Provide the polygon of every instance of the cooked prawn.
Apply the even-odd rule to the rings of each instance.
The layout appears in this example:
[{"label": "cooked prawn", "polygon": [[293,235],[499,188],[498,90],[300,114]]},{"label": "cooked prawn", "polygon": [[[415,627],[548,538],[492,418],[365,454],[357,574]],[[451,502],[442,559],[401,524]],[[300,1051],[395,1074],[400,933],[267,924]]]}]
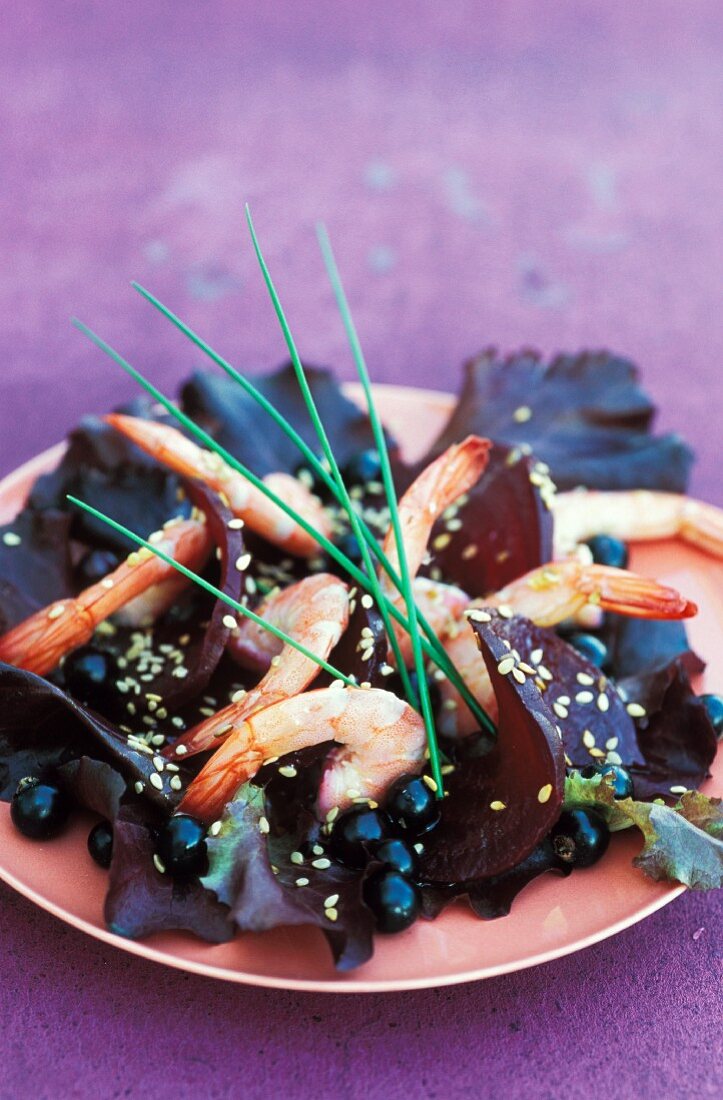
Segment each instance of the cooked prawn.
[{"label": "cooked prawn", "polygon": [[[477,483],[487,464],[490,441],[470,434],[463,442],[451,446],[421,472],[399,500],[398,509],[402,538],[410,576],[415,577],[426,555],[428,542],[433,526],[445,510]],[[382,546],[394,569],[399,573],[399,560],[394,530],[390,526]],[[382,572],[380,579],[387,594],[397,596],[397,591],[388,577]]]},{"label": "cooked prawn", "polygon": [[[131,553],[113,572],[74,598],[60,599],[32,615],[0,638],[0,660],[41,675],[51,672],[67,653],[89,641],[99,624],[131,601],[140,599],[149,593],[153,609],[158,610],[158,590],[169,581],[173,581],[172,593],[178,592],[177,571],[145,547]],[[149,539],[168,555],[196,572],[202,567],[211,549],[211,537],[204,521],[179,519],[171,522]],[[161,594],[165,602],[170,591],[166,588]]]},{"label": "cooked prawn", "polygon": [[723,558],[723,510],[680,494],[644,490],[622,491],[601,491],[581,489],[558,494],[551,499],[554,522],[555,556],[565,558],[579,543],[599,534],[607,534],[630,542],[663,539],[679,538],[718,558]]},{"label": "cooked prawn", "polygon": [[[284,644],[269,631],[245,618],[226,646],[233,656],[240,656],[243,664],[268,668],[261,681],[239,699],[187,732],[173,745],[167,747],[163,755],[193,754],[215,747],[228,738],[254,712],[304,691],[320,671],[318,664],[289,644]],[[257,612],[266,621],[283,630],[320,658],[326,659],[346,628],[349,616],[348,587],[340,580],[329,573],[310,576],[267,598]]]},{"label": "cooked prawn", "polygon": [[335,807],[345,808],[356,798],[378,799],[389,784],[401,774],[421,770],[426,740],[423,720],[417,712],[394,694],[383,690],[330,687],[296,695],[256,712],[238,726],[188,787],[179,809],[209,823],[218,817],[241,784],[254,776],[267,759],[333,740],[338,744],[327,761],[318,796],[318,811],[322,817]]},{"label": "cooked prawn", "polygon": [[[119,414],[109,414],[104,419],[160,462],[184,476],[202,480],[226,498],[229,508],[254,531],[292,555],[309,558],[320,550],[317,541],[249,481],[225,462],[218,454],[200,447],[171,426]],[[331,535],[331,520],[321,503],[298,479],[284,473],[272,473],[263,478],[263,483],[322,535]]]},{"label": "cooked prawn", "polygon": [[[471,617],[489,606],[527,617],[540,626],[549,627],[565,620],[589,605],[637,618],[678,619],[690,617],[697,612],[697,607],[672,588],[630,572],[598,565],[585,565],[575,560],[548,564],[532,571],[486,599],[473,601],[464,614]],[[481,705],[495,719],[496,703],[484,662],[480,659],[474,635],[461,621],[450,622],[442,639],[446,651],[466,683]],[[439,723],[442,731],[450,735],[466,735],[477,729],[477,723],[451,683],[444,679],[440,684],[443,700]]]}]

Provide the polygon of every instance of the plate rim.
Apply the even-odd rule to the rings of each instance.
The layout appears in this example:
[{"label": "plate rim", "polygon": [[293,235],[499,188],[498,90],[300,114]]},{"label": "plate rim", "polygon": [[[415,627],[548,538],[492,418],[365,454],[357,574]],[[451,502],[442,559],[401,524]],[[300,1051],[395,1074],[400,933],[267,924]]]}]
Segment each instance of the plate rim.
[{"label": "plate rim", "polygon": [[[144,940],[131,940],[96,925],[50,900],[10,872],[0,863],[0,880],[41,909],[100,942],[106,943],[137,957],[201,976],[250,986],[303,992],[348,994],[405,992],[463,984],[532,968],[581,951],[638,924],[685,893],[687,888],[679,884],[666,887],[641,909],[603,928],[565,944],[516,960],[433,977],[390,979],[356,979],[352,972],[330,979],[287,978],[274,975],[264,975],[184,958],[165,951]],[[68,442],[63,441],[43,450],[0,478],[0,497],[27,480],[51,469],[61,459]],[[447,391],[397,384],[375,383],[373,388],[397,400],[411,397],[440,407],[440,411],[451,410],[455,397]],[[343,382],[342,391],[359,405],[362,401],[363,391],[359,383]]]}]

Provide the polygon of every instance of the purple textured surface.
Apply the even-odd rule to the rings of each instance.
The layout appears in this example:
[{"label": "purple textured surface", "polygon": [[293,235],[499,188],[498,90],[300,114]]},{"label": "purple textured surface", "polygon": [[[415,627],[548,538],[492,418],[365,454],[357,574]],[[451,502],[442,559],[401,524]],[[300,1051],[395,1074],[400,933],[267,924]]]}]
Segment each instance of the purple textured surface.
[{"label": "purple textured surface", "polygon": [[[636,359],[662,408],[660,425],[689,435],[699,452],[694,491],[723,504],[718,462],[723,332],[720,325],[721,30],[720,6],[711,2],[406,4],[129,2],[118,5],[24,1],[3,12],[0,100],[2,222],[0,417],[0,472],[61,437],[83,412],[103,409],[131,394],[130,384],[67,324],[76,313],[167,388],[201,359],[127,287],[131,277],[146,283],[239,365],[265,368],[282,358],[282,343],[242,225],[242,202],[248,199],[303,353],[350,376],[351,369],[310,228],[319,216],[328,222],[375,379],[454,389],[461,359],[485,343],[555,349],[608,345]],[[714,1096],[720,1090],[720,897],[688,896],[609,942],[544,967],[482,984],[427,993],[334,999],[235,988],[163,969],[95,943],[1,887],[0,1093],[3,1097],[188,1096],[458,1096]]]}]

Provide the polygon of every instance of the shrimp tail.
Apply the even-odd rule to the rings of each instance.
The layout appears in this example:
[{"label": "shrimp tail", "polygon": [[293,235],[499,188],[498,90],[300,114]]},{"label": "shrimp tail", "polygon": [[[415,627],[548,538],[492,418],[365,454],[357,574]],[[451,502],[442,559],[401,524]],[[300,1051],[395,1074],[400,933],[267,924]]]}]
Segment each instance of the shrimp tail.
[{"label": "shrimp tail", "polygon": [[715,557],[723,560],[723,510],[709,504],[694,500],[687,500],[684,507],[681,525],[681,535],[684,541],[701,549]]},{"label": "shrimp tail", "polygon": [[605,610],[639,618],[660,619],[684,619],[697,615],[697,605],[688,600],[675,589],[634,573],[605,566],[594,565],[587,568],[581,576],[580,590],[588,594],[588,603],[598,604]]}]

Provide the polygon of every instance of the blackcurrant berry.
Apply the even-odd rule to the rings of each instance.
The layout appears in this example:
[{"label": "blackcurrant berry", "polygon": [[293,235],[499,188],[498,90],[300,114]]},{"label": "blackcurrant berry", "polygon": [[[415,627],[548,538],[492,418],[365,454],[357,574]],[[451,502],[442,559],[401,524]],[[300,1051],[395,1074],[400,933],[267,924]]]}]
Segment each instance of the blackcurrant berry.
[{"label": "blackcurrant berry", "polygon": [[598,535],[588,540],[587,544],[591,551],[594,563],[622,569],[627,569],[629,558],[628,549],[624,542],[616,538],[605,535]]},{"label": "blackcurrant berry", "polygon": [[373,859],[383,864],[386,870],[393,870],[413,880],[417,879],[419,868],[419,862],[418,855],[410,844],[399,838],[388,838],[370,845],[370,849]]},{"label": "blackcurrant berry", "polygon": [[370,809],[366,806],[360,806],[349,810],[338,817],[334,823],[330,841],[331,853],[338,861],[354,868],[364,868],[370,857],[370,850],[369,846],[387,837],[390,831],[390,823],[387,815],[377,810]]},{"label": "blackcurrant berry", "polygon": [[600,668],[606,665],[609,656],[607,647],[604,642],[595,635],[580,632],[576,632],[569,635],[566,641],[591,663]]},{"label": "blackcurrant berry", "polygon": [[388,790],[385,802],[385,808],[395,826],[411,835],[421,835],[435,826],[440,818],[440,806],[434,794],[422,777],[415,775],[404,775],[395,781]]},{"label": "blackcurrant berry", "polygon": [[62,670],[65,684],[69,692],[80,701],[95,707],[107,702],[117,677],[117,668],[112,655],[88,645],[81,647],[70,653],[63,663]]},{"label": "blackcurrant berry", "polygon": [[563,812],[551,833],[552,844],[556,854],[562,861],[575,868],[585,868],[593,865],[603,856],[609,844],[610,834],[604,818],[596,810],[579,808]]},{"label": "blackcurrant berry", "polygon": [[381,477],[381,464],[379,454],[376,449],[369,449],[357,453],[350,458],[341,470],[346,486],[359,485],[363,486],[369,482],[379,481]]},{"label": "blackcurrant berry", "polygon": [[417,887],[408,879],[397,871],[389,870],[379,870],[368,877],[363,886],[363,895],[365,903],[374,915],[378,932],[394,933],[403,931],[413,924],[420,912],[420,896]]},{"label": "blackcurrant berry", "polygon": [[89,853],[93,859],[100,867],[107,869],[111,864],[113,845],[113,831],[110,822],[104,820],[97,823],[89,833],[87,844]]},{"label": "blackcurrant berry", "polygon": [[83,556],[78,564],[76,571],[79,583],[85,588],[97,583],[117,568],[120,563],[120,558],[113,551],[101,549],[91,549]]},{"label": "blackcurrant berry", "polygon": [[27,837],[40,840],[50,839],[56,836],[63,830],[70,812],[70,804],[65,793],[57,786],[34,777],[27,777],[20,781],[11,801],[11,818],[16,828]]},{"label": "blackcurrant berry", "polygon": [[705,694],[700,697],[706,709],[709,718],[718,737],[723,736],[723,696],[715,694]]},{"label": "blackcurrant berry", "polygon": [[613,775],[613,790],[615,799],[624,799],[633,797],[633,781],[629,772],[621,766],[610,764],[594,764],[584,767],[581,771],[581,775],[585,778],[591,778],[598,774],[607,777],[606,782],[610,783],[609,777]]},{"label": "blackcurrant berry", "polygon": [[175,877],[190,877],[203,874],[207,867],[207,850],[205,829],[199,821],[189,815],[183,814],[175,814],[159,829],[156,842],[156,853],[166,872]]}]

